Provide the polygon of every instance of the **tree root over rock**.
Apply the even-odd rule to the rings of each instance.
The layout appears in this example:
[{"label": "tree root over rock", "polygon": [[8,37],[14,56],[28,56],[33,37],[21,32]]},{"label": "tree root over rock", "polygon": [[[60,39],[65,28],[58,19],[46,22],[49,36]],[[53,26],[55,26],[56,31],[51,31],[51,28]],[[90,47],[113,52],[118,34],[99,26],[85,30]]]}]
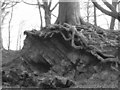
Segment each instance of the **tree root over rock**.
[{"label": "tree root over rock", "polygon": [[[23,48],[22,48],[20,57],[22,57],[22,59],[34,73],[35,71],[39,75],[42,73],[47,73],[48,71],[52,71],[56,75],[63,77],[69,77],[69,80],[78,81],[82,79],[90,79],[95,73],[99,73],[104,70],[112,71],[117,73],[118,76],[120,72],[120,54],[119,48],[120,50],[119,43],[120,45],[119,38],[120,32],[109,32],[98,27],[96,27],[92,25],[86,26],[82,25],[78,26],[72,26],[66,23],[62,25],[60,25],[56,24],[45,27],[41,30],[39,31],[35,30],[29,31],[25,31],[24,34],[26,35],[26,39],[25,39]],[[68,86],[70,87],[66,82],[62,87],[66,87]],[[54,79],[58,81],[57,82],[61,83],[62,82],[56,79]],[[74,85],[71,81],[72,84],[70,84],[70,85]],[[58,87],[61,87],[59,84]],[[43,86],[46,84],[42,85]]]}]

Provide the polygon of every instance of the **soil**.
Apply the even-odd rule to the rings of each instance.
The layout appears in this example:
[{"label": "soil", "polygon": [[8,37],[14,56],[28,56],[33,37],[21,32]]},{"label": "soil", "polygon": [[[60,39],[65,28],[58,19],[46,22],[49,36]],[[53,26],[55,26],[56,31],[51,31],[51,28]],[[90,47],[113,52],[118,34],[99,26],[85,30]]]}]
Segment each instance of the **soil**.
[{"label": "soil", "polygon": [[[103,47],[101,47],[105,49],[101,50],[101,49],[100,45],[96,45],[92,44],[90,44],[94,46],[88,48],[86,40],[90,39],[89,37],[87,37],[91,32],[91,41],[92,39],[95,43],[99,44],[106,42],[106,47],[109,43],[109,47],[111,45],[116,45],[116,40],[110,40],[112,42],[108,42],[110,38],[103,38],[107,40],[108,40],[107,42],[102,39],[102,40],[98,37],[103,37],[104,32],[99,30],[99,32],[89,31],[89,29],[79,35],[78,31],[69,31],[62,27],[56,26],[52,26],[49,28],[45,28],[45,30],[41,32],[37,31],[24,32],[28,35],[27,36],[24,42],[24,46],[22,50],[18,51],[14,51],[10,50],[10,51],[3,49],[2,54],[2,87],[6,90],[8,89],[6,88],[39,88],[46,89],[67,88],[118,88],[119,86],[120,80],[119,82],[120,76],[120,70],[118,65],[120,65],[118,60],[119,60],[119,55],[118,51],[112,47],[107,48]],[[114,58],[113,57],[117,52],[118,58],[118,59]],[[93,48],[94,47],[98,47],[98,49],[93,49]],[[103,52],[101,51],[106,50],[108,52]],[[73,33],[75,34],[74,37],[72,37]],[[71,44],[72,40],[75,42]],[[64,37],[61,39],[62,35]],[[82,58],[82,62],[80,61]],[[109,51],[112,50],[113,52]],[[82,27],[77,27],[80,28]]]}]

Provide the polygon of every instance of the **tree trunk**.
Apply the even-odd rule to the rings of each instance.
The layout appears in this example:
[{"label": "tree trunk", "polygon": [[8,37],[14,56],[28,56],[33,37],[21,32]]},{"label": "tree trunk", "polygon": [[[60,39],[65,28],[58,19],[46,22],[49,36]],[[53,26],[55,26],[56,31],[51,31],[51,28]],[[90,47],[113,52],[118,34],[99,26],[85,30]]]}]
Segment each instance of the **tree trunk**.
[{"label": "tree trunk", "polygon": [[[118,21],[118,30],[120,30],[120,21]],[[120,12],[120,3],[119,1],[118,8],[118,12]]]},{"label": "tree trunk", "polygon": [[[113,17],[111,17],[111,21],[110,28],[112,30],[114,30],[115,22],[115,18]],[[112,4],[115,9],[116,9],[117,3],[118,0],[112,0]]]},{"label": "tree trunk", "polygon": [[96,8],[94,4],[94,25],[97,26],[97,22],[96,13]]},{"label": "tree trunk", "polygon": [[50,8],[48,4],[48,0],[43,0],[44,6],[45,18],[45,23],[46,25],[44,26],[49,26],[51,23],[51,13]]},{"label": "tree trunk", "polygon": [[81,19],[80,10],[80,5],[79,0],[76,0],[76,2],[71,2],[74,0],[69,0],[69,2],[66,1],[68,0],[63,1],[65,0],[59,0],[59,14],[57,19],[56,24],[60,24],[67,23],[73,25],[79,25],[84,24],[84,22],[82,18]]},{"label": "tree trunk", "polygon": [[89,12],[90,6],[90,0],[88,0],[87,3],[87,21],[89,24],[90,14],[90,10]]},{"label": "tree trunk", "polygon": [[[2,47],[2,35],[1,32],[2,34],[1,30],[1,26],[2,24],[0,19],[0,50]],[[1,8],[1,1],[0,3],[0,8]],[[0,13],[1,13],[1,9],[0,9]],[[1,19],[1,14],[0,16]],[[0,52],[1,54],[1,49]]]},{"label": "tree trunk", "polygon": [[[1,27],[3,23],[2,23],[1,19],[0,21],[0,49],[4,48],[3,47],[3,43],[2,36],[2,29],[1,31],[2,27]],[[2,13],[2,10],[0,9],[0,13]],[[0,19],[2,18],[2,15],[0,15]],[[1,1],[0,3],[0,7],[1,9]],[[1,49],[0,52],[1,54]],[[0,55],[0,57],[1,57],[1,56]],[[2,59],[1,58],[1,60],[2,60]]]}]

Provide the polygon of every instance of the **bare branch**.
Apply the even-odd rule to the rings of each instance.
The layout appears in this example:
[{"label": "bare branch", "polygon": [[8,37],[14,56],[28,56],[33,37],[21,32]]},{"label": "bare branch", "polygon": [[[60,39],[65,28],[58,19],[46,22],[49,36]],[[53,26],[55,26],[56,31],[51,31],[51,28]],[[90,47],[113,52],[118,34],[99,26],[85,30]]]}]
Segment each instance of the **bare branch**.
[{"label": "bare branch", "polygon": [[52,13],[50,14],[57,18],[57,16]]},{"label": "bare branch", "polygon": [[51,12],[56,8],[59,3],[55,3],[57,4],[50,10]]},{"label": "bare branch", "polygon": [[[113,30],[115,25],[115,18],[111,17],[110,30]],[[118,0],[112,0],[112,5],[116,10]]]},{"label": "bare branch", "polygon": [[30,5],[37,5],[39,4],[34,4],[26,2],[23,0],[21,1],[24,3]]},{"label": "bare branch", "polygon": [[3,11],[6,9],[7,5],[9,5],[9,3],[7,3],[5,4],[1,7],[2,12]]},{"label": "bare branch", "polygon": [[3,23],[5,18],[8,14],[10,12],[6,12],[4,16],[2,18],[1,22]]},{"label": "bare branch", "polygon": [[43,26],[42,23],[43,22],[42,19],[41,8],[40,10],[41,6],[39,0],[37,0],[38,7],[40,16],[41,24],[40,28],[41,26],[40,30]]},{"label": "bare branch", "polygon": [[8,7],[5,8],[7,9],[13,7],[19,3],[20,2],[16,2],[16,3]]},{"label": "bare branch", "polygon": [[105,5],[113,12],[117,12],[114,6],[113,6],[105,0],[102,0]]},{"label": "bare branch", "polygon": [[99,5],[96,1],[97,0],[91,0],[92,2],[99,10],[107,15],[111,16],[119,20],[118,17],[118,13],[111,12],[105,9]]},{"label": "bare branch", "polygon": [[50,9],[52,2],[52,0],[49,1],[49,6],[48,6]]}]

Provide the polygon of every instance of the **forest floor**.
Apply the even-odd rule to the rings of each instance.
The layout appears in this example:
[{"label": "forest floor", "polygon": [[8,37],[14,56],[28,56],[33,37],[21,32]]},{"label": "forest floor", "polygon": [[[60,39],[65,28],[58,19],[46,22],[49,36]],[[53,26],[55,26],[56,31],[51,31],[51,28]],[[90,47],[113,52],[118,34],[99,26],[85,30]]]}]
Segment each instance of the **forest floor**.
[{"label": "forest floor", "polygon": [[19,51],[13,50],[8,50],[10,51],[3,49],[2,52],[2,64],[3,64],[7,63],[11,61],[19,56]]},{"label": "forest floor", "polygon": [[[118,88],[120,79],[120,69],[119,64],[120,66],[119,58],[120,60],[120,55],[119,51],[120,47],[117,47],[118,43],[116,37],[120,32],[114,32],[110,33],[100,29],[96,29],[95,27],[91,27],[86,28],[85,26],[81,27],[81,26],[77,27],[77,29],[72,27],[68,28],[64,27],[66,26],[53,25],[53,26],[45,28],[41,31],[31,30],[33,31],[24,32],[27,36],[25,40],[24,41],[24,45],[23,49],[19,51],[5,50],[3,48],[2,55],[2,84],[3,88],[13,87],[20,88],[25,88],[25,87],[29,88],[33,87],[34,88],[41,88],[43,89],[48,88],[46,89],[52,88],[50,89],[57,88]],[[38,72],[41,70],[45,71],[46,68],[49,71],[42,73],[44,72]],[[102,51],[106,50],[106,52]],[[120,39],[119,36],[118,39]],[[88,46],[93,46],[91,47]]]}]

